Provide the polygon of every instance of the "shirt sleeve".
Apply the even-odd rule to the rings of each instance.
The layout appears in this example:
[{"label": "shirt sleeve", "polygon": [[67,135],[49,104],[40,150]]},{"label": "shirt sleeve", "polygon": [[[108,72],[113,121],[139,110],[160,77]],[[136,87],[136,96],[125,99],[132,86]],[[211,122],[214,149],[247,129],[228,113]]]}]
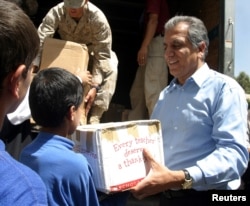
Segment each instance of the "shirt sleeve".
[{"label": "shirt sleeve", "polygon": [[215,150],[209,155],[198,161],[196,166],[187,168],[194,180],[194,188],[199,190],[204,188],[209,189],[218,188],[228,182],[227,187],[221,189],[238,189],[241,177],[247,166],[249,156],[246,148],[247,142],[246,143],[247,135],[247,105],[245,96],[243,90],[237,86],[230,86],[229,84],[225,84],[221,90],[219,95],[217,95],[218,99],[216,102],[215,107],[212,113],[212,117],[214,124],[211,136],[216,145]]},{"label": "shirt sleeve", "polygon": [[158,14],[160,13],[161,1],[163,0],[147,0],[146,5],[146,13],[151,13]]},{"label": "shirt sleeve", "polygon": [[92,52],[93,56],[93,64],[92,73],[96,83],[100,84],[102,83],[104,78],[102,75],[111,71],[112,71],[113,63],[111,45],[112,47],[112,35],[110,27],[108,22],[106,18],[102,12],[98,10],[98,12],[93,13],[91,17],[90,16],[90,21],[92,36],[92,41],[90,46],[89,47],[90,52]]},{"label": "shirt sleeve", "polygon": [[60,12],[58,6],[56,6],[49,10],[49,11],[43,19],[41,24],[39,25],[38,29],[38,33],[40,40],[40,48],[37,56],[33,62],[34,65],[38,66],[40,65],[42,50],[45,38],[48,37],[53,37],[58,27],[59,21],[59,17],[58,13]]}]

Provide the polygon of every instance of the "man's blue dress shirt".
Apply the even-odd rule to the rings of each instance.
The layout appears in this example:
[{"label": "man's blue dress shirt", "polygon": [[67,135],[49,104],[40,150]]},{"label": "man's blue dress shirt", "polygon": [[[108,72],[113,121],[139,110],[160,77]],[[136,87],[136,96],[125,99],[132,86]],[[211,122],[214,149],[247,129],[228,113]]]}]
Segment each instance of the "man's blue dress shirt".
[{"label": "man's blue dress shirt", "polygon": [[194,180],[193,188],[198,190],[219,189],[237,189],[240,183],[240,179],[247,166],[249,156],[246,148],[247,130],[247,104],[245,94],[243,90],[236,81],[229,77],[208,68],[206,62],[202,67],[197,70],[191,77],[187,79],[184,85],[179,85],[175,78],[161,93],[158,101],[154,109],[151,119],[157,119],[161,120],[164,145],[165,166],[173,170],[187,169]]}]

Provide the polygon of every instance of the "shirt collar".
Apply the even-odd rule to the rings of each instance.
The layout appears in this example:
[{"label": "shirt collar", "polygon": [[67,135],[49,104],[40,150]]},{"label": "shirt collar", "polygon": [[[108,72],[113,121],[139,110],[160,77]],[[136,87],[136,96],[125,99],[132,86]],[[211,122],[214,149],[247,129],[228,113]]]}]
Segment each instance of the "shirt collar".
[{"label": "shirt collar", "polygon": [[178,85],[177,80],[175,77],[170,83],[169,86],[169,90],[170,92],[175,89],[177,85]]},{"label": "shirt collar", "polygon": [[5,146],[4,142],[0,139],[0,151],[5,151]]},{"label": "shirt collar", "polygon": [[[208,75],[209,68],[207,64],[208,63],[204,63],[192,76],[187,79],[185,84],[184,85],[188,82],[195,82],[195,83],[198,87],[202,87],[201,86],[206,79],[207,79]],[[169,87],[169,89],[170,91],[174,89],[175,87],[179,85],[176,78],[175,78],[170,82]]]},{"label": "shirt collar", "polygon": [[197,86],[201,87],[201,86],[206,79],[207,79],[209,71],[209,67],[208,67],[207,63],[205,63],[189,78],[192,79],[197,85]]}]

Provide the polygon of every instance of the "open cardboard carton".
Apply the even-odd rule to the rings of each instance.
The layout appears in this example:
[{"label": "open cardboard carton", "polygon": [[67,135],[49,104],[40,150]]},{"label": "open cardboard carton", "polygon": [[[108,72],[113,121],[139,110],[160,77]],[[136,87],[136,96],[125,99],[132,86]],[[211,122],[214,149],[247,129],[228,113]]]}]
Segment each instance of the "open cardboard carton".
[{"label": "open cardboard carton", "polygon": [[73,73],[75,74],[78,70],[87,70],[89,59],[88,49],[86,45],[68,41],[58,39],[50,38],[47,37],[44,42],[43,48],[40,65],[40,69],[43,69],[51,67],[61,67],[68,70]]},{"label": "open cardboard carton", "polygon": [[127,190],[134,186],[146,176],[149,171],[149,168],[143,156],[143,148],[147,148],[158,162],[164,164],[164,160],[162,139],[161,126],[159,120],[142,120],[138,121],[130,121],[110,123],[104,123],[93,125],[87,125],[79,126],[76,131],[70,138],[75,142],[75,151],[83,154],[87,159],[93,170],[93,177],[95,185],[98,190],[108,194],[108,193],[112,193]]},{"label": "open cardboard carton", "polygon": [[[53,38],[46,38],[44,42],[41,59],[40,66],[40,70],[45,69],[47,69],[51,67],[58,67],[63,68],[75,74],[80,70],[84,70],[86,71],[88,67],[89,57],[87,45]],[[81,108],[81,118],[80,123],[81,125],[86,124],[85,105],[83,101]],[[87,91],[89,90],[89,86],[85,86],[84,91],[86,96]]]}]

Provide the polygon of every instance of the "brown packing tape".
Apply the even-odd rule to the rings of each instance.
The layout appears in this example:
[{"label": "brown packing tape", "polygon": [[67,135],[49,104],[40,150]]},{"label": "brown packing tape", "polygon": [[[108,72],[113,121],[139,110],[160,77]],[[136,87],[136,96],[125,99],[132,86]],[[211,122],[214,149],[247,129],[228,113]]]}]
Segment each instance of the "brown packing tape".
[{"label": "brown packing tape", "polygon": [[114,142],[118,141],[119,139],[117,132],[117,128],[113,127],[105,129],[99,131],[101,137],[109,141]]},{"label": "brown packing tape", "polygon": [[135,137],[136,138],[140,137],[139,136],[138,127],[136,124],[131,124],[127,126],[128,131],[128,135],[129,134]]},{"label": "brown packing tape", "polygon": [[153,134],[159,131],[161,131],[160,123],[158,122],[153,123],[155,124],[151,123],[150,125],[150,122],[148,126],[149,134]]}]

